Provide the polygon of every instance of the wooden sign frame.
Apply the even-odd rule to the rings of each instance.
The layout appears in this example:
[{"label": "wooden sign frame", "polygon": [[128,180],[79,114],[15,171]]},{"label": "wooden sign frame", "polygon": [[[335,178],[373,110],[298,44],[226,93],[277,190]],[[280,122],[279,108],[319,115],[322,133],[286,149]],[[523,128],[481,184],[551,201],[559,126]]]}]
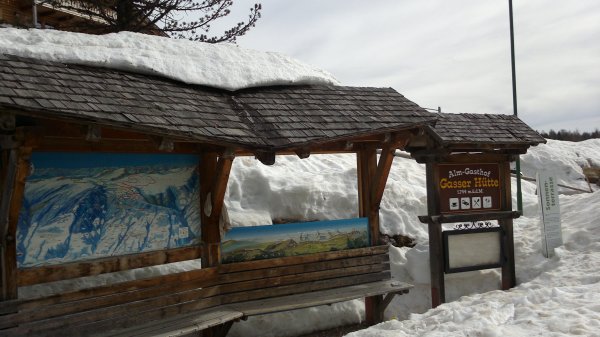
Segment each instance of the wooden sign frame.
[{"label": "wooden sign frame", "polygon": [[[512,210],[510,163],[513,157],[509,154],[469,153],[443,154],[428,157],[426,161],[426,171],[428,216],[419,216],[420,221],[428,224],[430,259],[431,289],[432,307],[436,307],[445,302],[445,279],[446,269],[445,262],[447,253],[444,248],[444,232],[441,225],[445,223],[473,222],[489,220],[497,220],[503,234],[501,244],[504,260],[501,266],[502,270],[502,290],[508,290],[516,285],[514,254],[513,219],[519,217],[520,213]],[[500,191],[499,209],[486,211],[446,213],[442,212],[440,190],[439,186],[440,178],[439,165],[455,165],[457,164],[463,165],[484,164],[491,164],[498,165],[498,172]]]},{"label": "wooden sign frame", "polygon": [[[502,243],[502,237],[503,235],[501,227],[492,227],[490,228],[481,228],[462,230],[451,230],[443,231],[444,259],[445,273],[455,273],[472,271],[496,268],[499,268],[503,266],[505,260],[504,255],[504,251]],[[479,264],[462,267],[458,267],[454,268],[450,266],[451,253],[450,250],[449,238],[452,236],[465,235],[479,234],[482,233],[498,233],[499,246],[498,257],[498,263],[483,264]]]}]

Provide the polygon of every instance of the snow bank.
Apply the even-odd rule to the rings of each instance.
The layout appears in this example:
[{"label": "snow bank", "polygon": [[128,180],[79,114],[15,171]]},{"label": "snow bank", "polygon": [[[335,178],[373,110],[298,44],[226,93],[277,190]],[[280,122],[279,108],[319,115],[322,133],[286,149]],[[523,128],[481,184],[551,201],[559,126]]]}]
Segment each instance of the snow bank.
[{"label": "snow bank", "polygon": [[186,83],[208,86],[232,91],[245,88],[262,86],[304,84],[339,84],[335,78],[327,72],[275,52],[265,52],[242,48],[231,44],[212,44],[127,32],[123,32],[104,35],[92,35],[52,30],[3,28],[0,31],[0,53],[67,63],[103,67],[144,74],[157,75]]},{"label": "snow bank", "polygon": [[[527,153],[521,157],[522,164],[521,169],[524,175],[535,178],[536,171],[547,169],[553,171],[561,184],[588,190],[589,186],[585,180],[583,169],[591,166],[600,167],[600,139],[592,139],[580,142],[568,142],[548,139],[546,144],[542,144]],[[573,193],[562,187],[561,192],[566,193]]]}]

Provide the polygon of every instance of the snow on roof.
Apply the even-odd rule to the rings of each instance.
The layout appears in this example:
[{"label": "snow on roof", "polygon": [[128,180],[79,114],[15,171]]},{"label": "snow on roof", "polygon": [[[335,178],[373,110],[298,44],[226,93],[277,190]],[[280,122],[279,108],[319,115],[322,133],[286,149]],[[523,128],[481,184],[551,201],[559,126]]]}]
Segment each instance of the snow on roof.
[{"label": "snow on roof", "polygon": [[0,53],[72,64],[96,66],[164,77],[190,84],[201,85],[233,91],[245,88],[278,85],[322,84],[335,85],[340,84],[330,73],[298,61],[279,53],[259,51],[241,48],[231,44],[212,44],[126,32],[115,33],[104,35],[92,35],[52,30],[1,28],[0,33]]}]

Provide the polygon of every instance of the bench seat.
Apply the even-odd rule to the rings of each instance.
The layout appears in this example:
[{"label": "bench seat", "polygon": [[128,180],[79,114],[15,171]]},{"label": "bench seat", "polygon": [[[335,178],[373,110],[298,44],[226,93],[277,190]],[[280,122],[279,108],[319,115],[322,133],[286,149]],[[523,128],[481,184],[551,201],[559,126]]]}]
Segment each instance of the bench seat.
[{"label": "bench seat", "polygon": [[362,298],[386,294],[395,295],[400,295],[408,292],[412,285],[390,280],[380,281],[331,289],[316,291],[304,294],[297,294],[259,300],[244,302],[230,305],[230,307],[243,313],[244,317],[299,309],[330,304]]},{"label": "bench seat", "polygon": [[197,332],[226,323],[231,322],[251,316],[274,313],[331,304],[367,297],[387,294],[389,296],[401,295],[407,293],[413,286],[409,284],[390,280],[369,283],[311,292],[306,294],[297,294],[232,304],[210,309],[146,325],[127,329],[112,333],[100,333],[98,337],[169,337],[182,336]]},{"label": "bench seat", "polygon": [[291,310],[346,301],[352,299],[377,297],[377,311],[381,314],[395,295],[406,293],[411,286],[407,284],[390,280],[388,246],[371,247],[254,261],[234,263],[106,285],[38,298],[0,302],[0,328],[0,336],[163,336],[181,336],[209,329],[212,336],[225,336],[234,321],[251,316]]}]

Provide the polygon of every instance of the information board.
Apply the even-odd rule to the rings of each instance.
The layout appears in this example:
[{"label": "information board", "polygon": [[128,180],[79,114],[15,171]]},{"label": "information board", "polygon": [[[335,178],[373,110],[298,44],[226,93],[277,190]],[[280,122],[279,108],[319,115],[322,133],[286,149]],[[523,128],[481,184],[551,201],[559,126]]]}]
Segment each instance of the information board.
[{"label": "information board", "polygon": [[84,153],[38,152],[31,155],[32,173],[27,179],[22,207],[17,228],[17,260],[19,268],[60,264],[85,260],[192,246],[200,244],[200,213],[198,164],[200,159],[196,155],[178,154]]},{"label": "information board", "polygon": [[501,204],[501,191],[502,183],[499,173],[499,164],[495,163],[470,163],[468,164],[440,164],[437,166],[438,170],[438,179],[437,184],[440,200],[440,210],[442,214],[457,213],[490,212],[488,211],[500,210]]}]

